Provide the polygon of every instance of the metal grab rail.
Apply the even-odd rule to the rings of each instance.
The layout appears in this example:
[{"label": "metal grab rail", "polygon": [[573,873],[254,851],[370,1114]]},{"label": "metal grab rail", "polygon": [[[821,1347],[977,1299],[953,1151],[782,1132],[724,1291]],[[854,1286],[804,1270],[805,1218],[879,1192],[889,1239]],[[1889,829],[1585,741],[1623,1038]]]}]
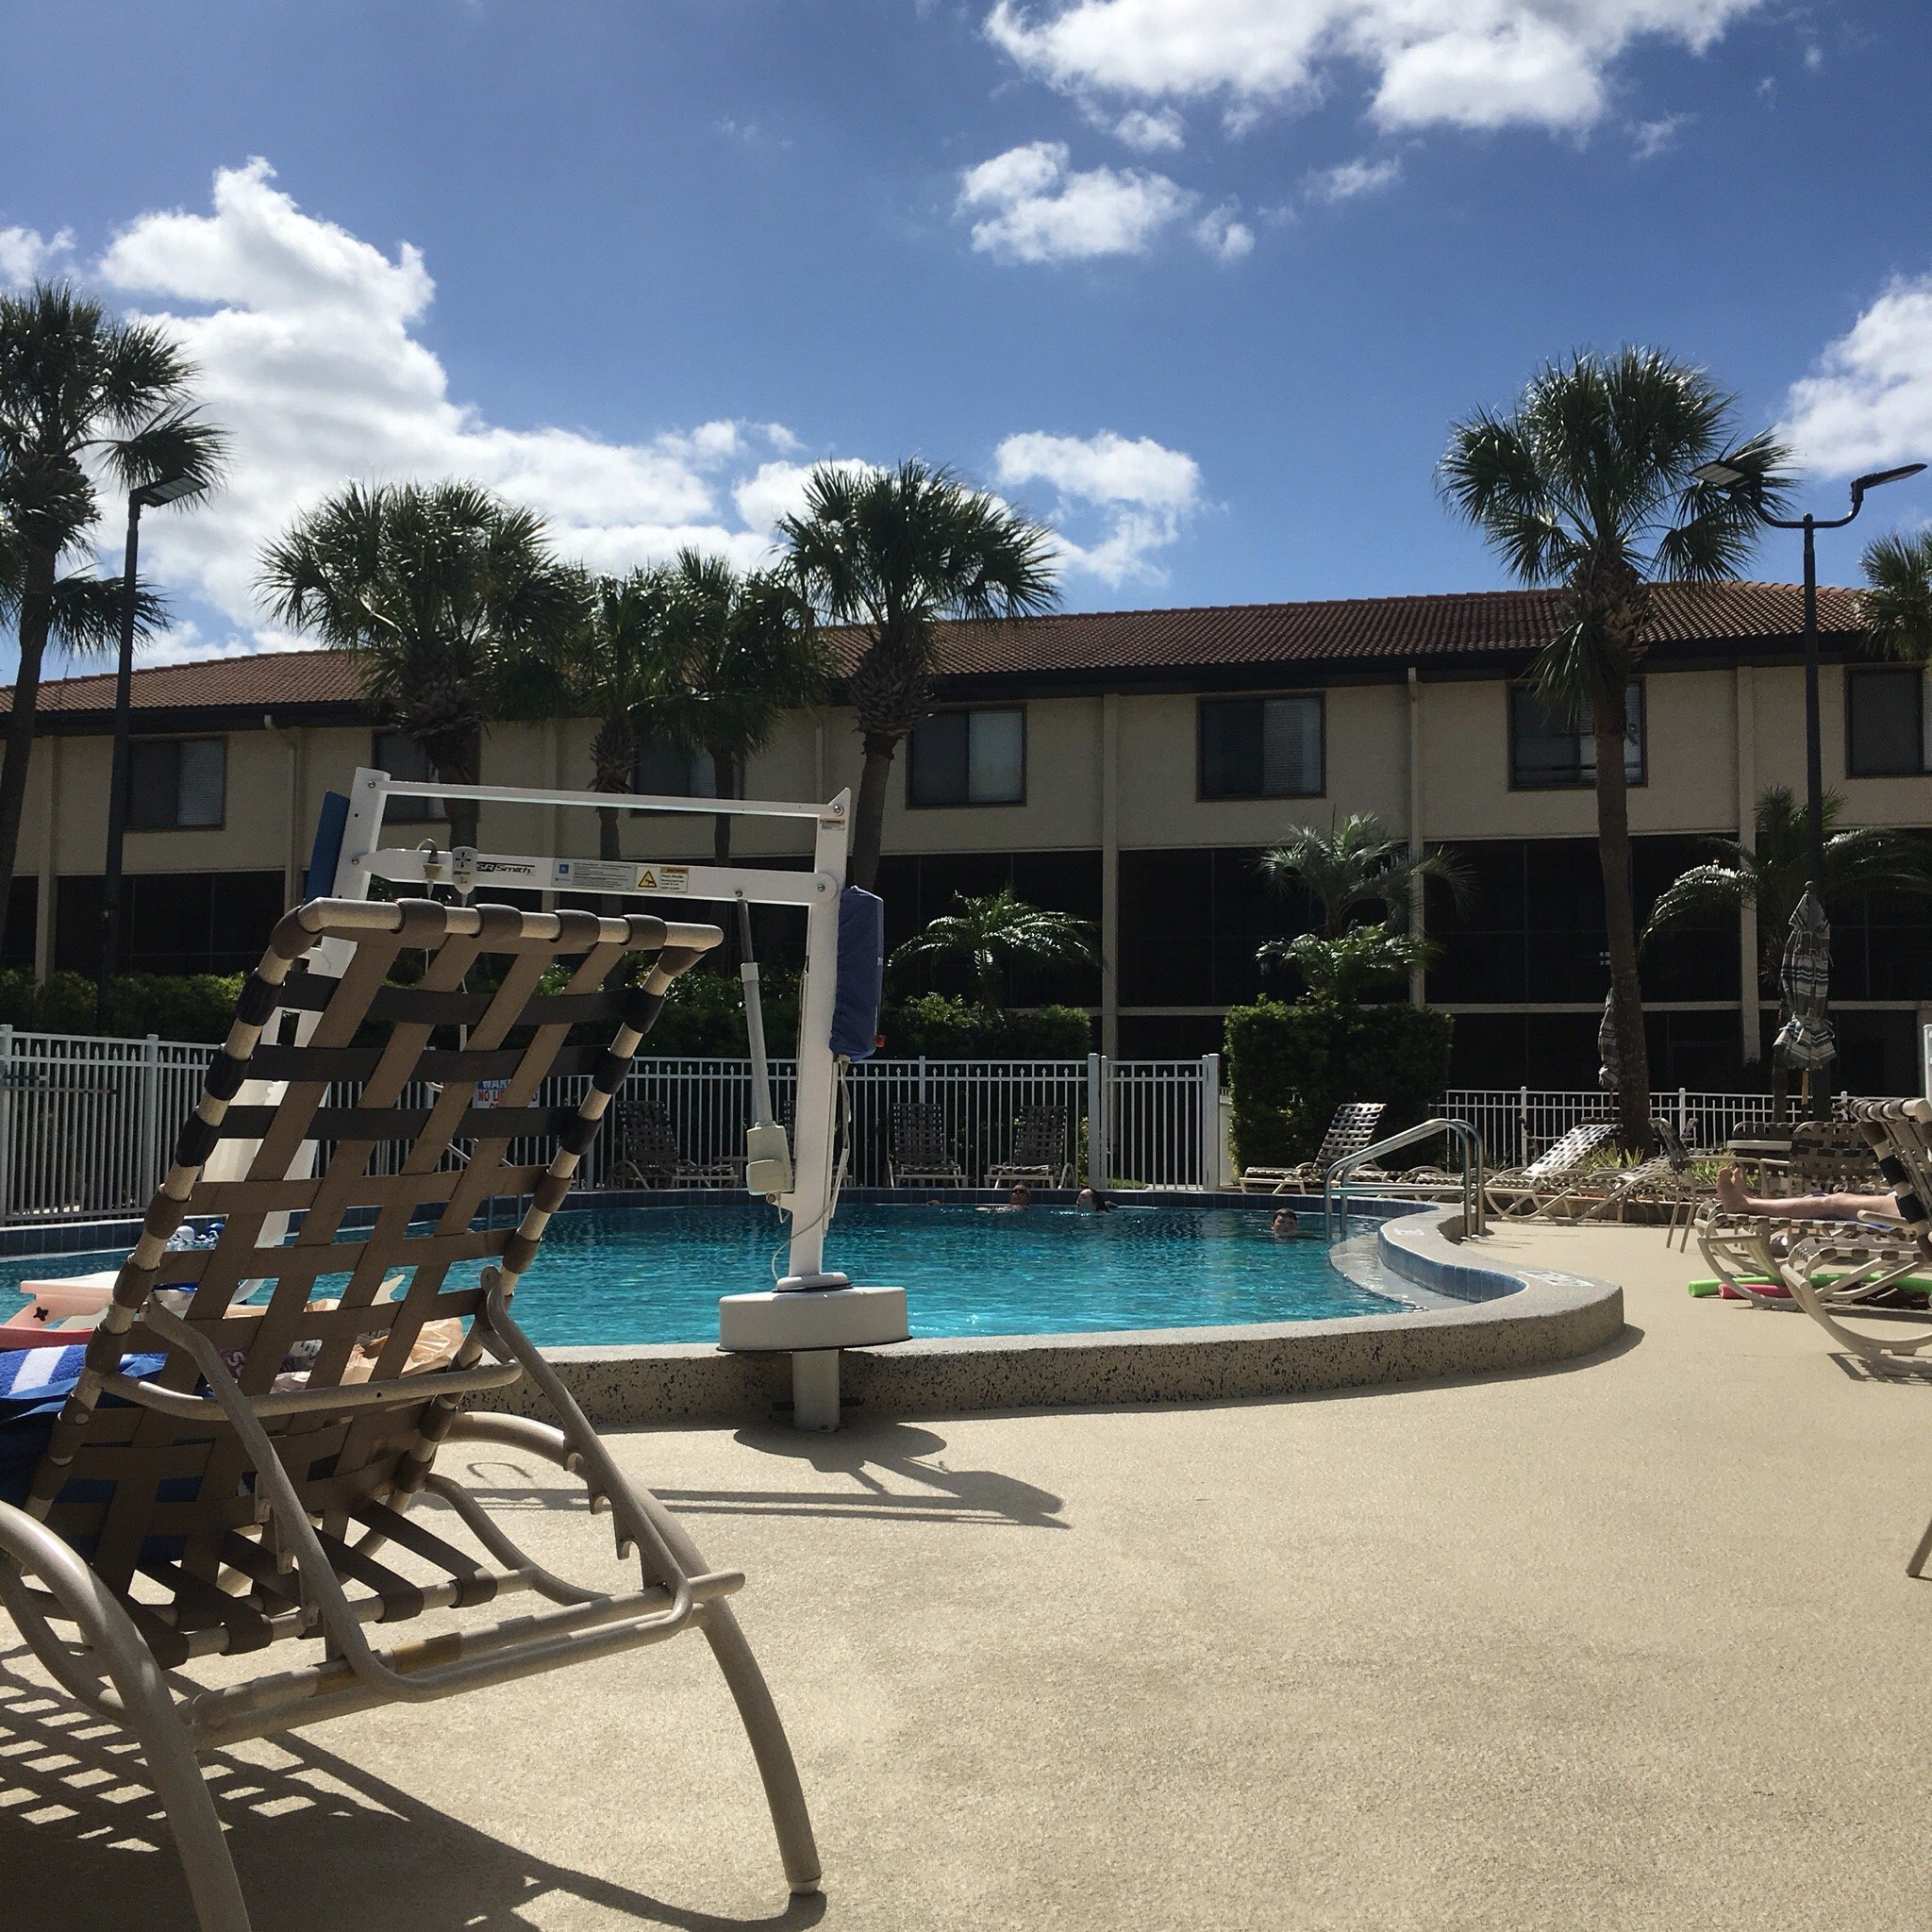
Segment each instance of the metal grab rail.
[{"label": "metal grab rail", "polygon": [[1324,1236],[1330,1241],[1346,1238],[1348,1205],[1345,1191],[1341,1194],[1338,1219],[1336,1194],[1338,1182],[1345,1182],[1348,1174],[1386,1154],[1446,1132],[1462,1146],[1464,1159],[1462,1176],[1464,1233],[1480,1237],[1485,1231],[1485,1194],[1482,1141],[1472,1123],[1435,1117],[1332,1162],[1324,1172],[1323,1195]]}]

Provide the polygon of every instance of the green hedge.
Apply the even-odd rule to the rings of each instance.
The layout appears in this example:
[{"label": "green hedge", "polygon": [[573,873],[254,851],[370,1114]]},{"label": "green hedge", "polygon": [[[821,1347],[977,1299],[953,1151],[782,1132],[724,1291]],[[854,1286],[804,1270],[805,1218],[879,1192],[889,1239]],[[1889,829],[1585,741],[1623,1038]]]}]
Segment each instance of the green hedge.
[{"label": "green hedge", "polygon": [[1308,1000],[1292,1005],[1270,1000],[1228,1011],[1224,1044],[1231,1091],[1234,1158],[1239,1165],[1291,1165],[1313,1157],[1335,1108],[1345,1102],[1379,1100],[1387,1105],[1380,1130],[1392,1133],[1429,1116],[1446,1089],[1453,1022],[1449,1014],[1402,1004],[1351,1005]]},{"label": "green hedge", "polygon": [[[105,1031],[112,1036],[138,1038],[153,1033],[167,1041],[220,1041],[225,1036],[243,980],[240,974],[229,975],[125,974],[109,981]],[[56,972],[42,984],[23,971],[0,972],[0,1022],[24,1030],[86,1034],[94,1033],[95,986],[91,977],[73,972]]]},{"label": "green hedge", "polygon": [[1091,1025],[1086,1011],[1076,1008],[1051,1005],[1033,1011],[988,1010],[957,997],[934,993],[884,1008],[880,1024],[885,1058],[1083,1058],[1091,1049]]}]

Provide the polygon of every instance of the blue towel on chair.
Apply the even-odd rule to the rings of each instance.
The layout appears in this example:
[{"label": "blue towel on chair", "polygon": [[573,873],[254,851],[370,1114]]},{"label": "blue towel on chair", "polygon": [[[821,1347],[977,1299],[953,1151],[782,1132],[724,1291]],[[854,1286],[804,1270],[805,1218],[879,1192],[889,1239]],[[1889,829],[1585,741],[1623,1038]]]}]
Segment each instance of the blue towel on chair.
[{"label": "blue towel on chair", "polygon": [[[71,1346],[0,1350],[0,1501],[20,1505],[25,1502],[33,1471],[49,1440],[54,1423],[77,1381],[84,1363],[85,1341]],[[124,1357],[122,1372],[139,1377],[157,1373],[166,1358],[158,1353]]]}]

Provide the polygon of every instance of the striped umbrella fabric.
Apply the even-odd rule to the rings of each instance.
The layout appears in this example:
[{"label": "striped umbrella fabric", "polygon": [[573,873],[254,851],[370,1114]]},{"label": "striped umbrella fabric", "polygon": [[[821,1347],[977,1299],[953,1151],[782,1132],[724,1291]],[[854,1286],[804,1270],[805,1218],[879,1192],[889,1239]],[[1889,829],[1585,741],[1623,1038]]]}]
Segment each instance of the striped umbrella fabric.
[{"label": "striped umbrella fabric", "polygon": [[1622,1085],[1622,1071],[1614,1009],[1614,988],[1607,995],[1599,1031],[1599,1088],[1606,1092],[1616,1092]]},{"label": "striped umbrella fabric", "polygon": [[1779,974],[1785,1017],[1774,1048],[1785,1066],[1804,1072],[1820,1070],[1837,1058],[1835,1033],[1827,1016],[1830,961],[1830,927],[1821,904],[1808,885],[1793,915]]}]

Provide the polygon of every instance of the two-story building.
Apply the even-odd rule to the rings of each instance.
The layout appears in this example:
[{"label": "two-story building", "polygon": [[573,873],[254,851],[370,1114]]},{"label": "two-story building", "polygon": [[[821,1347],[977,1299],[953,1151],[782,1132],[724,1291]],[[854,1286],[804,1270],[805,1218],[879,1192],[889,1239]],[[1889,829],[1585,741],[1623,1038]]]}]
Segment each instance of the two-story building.
[{"label": "two-story building", "polygon": [[[1522,680],[1557,617],[1553,592],[1501,592],[1058,616],[946,630],[938,714],[916,730],[895,765],[879,883],[895,942],[965,893],[999,887],[1094,922],[1101,966],[1013,988],[1016,1002],[1069,997],[1093,1010],[1097,1044],[1127,1056],[1186,1055],[1216,1046],[1225,1008],[1265,991],[1256,948],[1307,924],[1306,909],[1263,885],[1255,858],[1292,827],[1370,811],[1414,844],[1455,846],[1479,886],[1466,915],[1431,895],[1428,926],[1444,950],[1426,976],[1426,997],[1457,1013],[1457,1083],[1571,1085],[1593,1078],[1596,1021],[1607,982],[1590,735],[1550,720]],[[370,714],[348,657],[301,651],[137,671],[125,911],[131,970],[233,970],[253,960],[268,923],[301,886],[321,796],[362,763],[425,776],[416,751]],[[1749,837],[1755,800],[1770,786],[1804,789],[1804,713],[1799,591],[1787,585],[1662,588],[1626,740],[1639,912],[1718,835]],[[8,938],[10,965],[92,970],[97,957],[113,680],[98,675],[47,684]],[[1823,591],[1824,774],[1846,823],[1932,832],[1932,701],[1924,674],[1874,657],[1849,591]],[[1925,904],[1872,899],[1836,908],[1833,998],[1848,1085],[1894,1091],[1916,1082],[1918,1026],[1932,1016],[1932,915]],[[1774,1010],[1757,997],[1754,916],[1660,943],[1644,959],[1655,1075],[1663,1084],[1710,1085],[1761,1051]],[[753,795],[820,799],[857,783],[860,753],[850,712],[835,704],[793,714],[748,774]],[[492,726],[483,760],[491,783],[587,787],[591,724],[561,721]],[[480,837],[491,849],[593,855],[597,829],[589,813],[486,807]],[[709,822],[630,822],[626,852],[675,860],[708,852]],[[701,795],[709,774],[657,746],[641,760],[639,790]],[[741,823],[738,849],[777,855],[786,833]],[[443,835],[438,819],[399,824],[398,841]]]}]

